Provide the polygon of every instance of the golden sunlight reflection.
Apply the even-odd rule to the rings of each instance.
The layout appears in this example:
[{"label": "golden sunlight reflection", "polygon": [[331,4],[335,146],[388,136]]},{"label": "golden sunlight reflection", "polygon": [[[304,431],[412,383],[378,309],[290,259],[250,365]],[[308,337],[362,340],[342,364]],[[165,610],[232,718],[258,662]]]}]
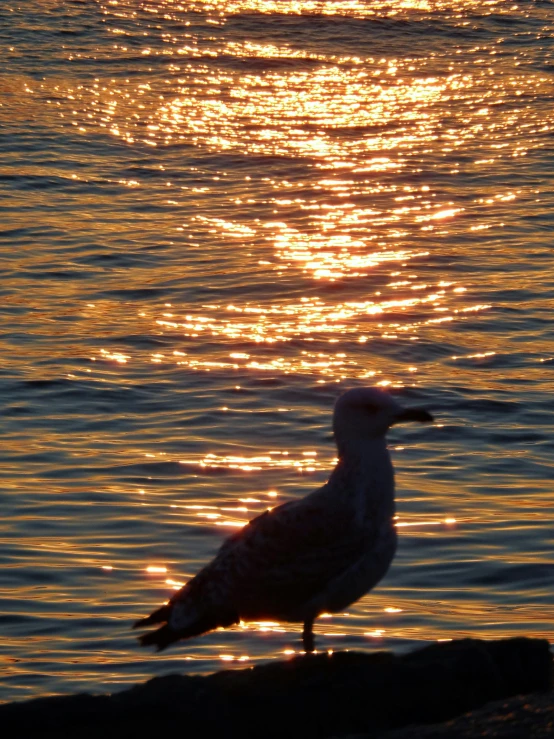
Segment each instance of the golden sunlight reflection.
[{"label": "golden sunlight reflection", "polygon": [[[480,213],[499,212],[494,228],[502,228],[504,209],[523,195],[522,189],[502,187],[459,203],[456,192],[431,186],[421,166],[432,150],[438,170],[449,176],[459,170],[458,151],[469,176],[478,175],[484,167],[527,154],[518,133],[524,124],[536,141],[542,129],[527,110],[504,107],[506,96],[546,95],[548,78],[503,59],[501,70],[492,51],[483,65],[484,48],[477,44],[438,74],[439,59],[417,54],[337,53],[324,45],[307,49],[283,40],[231,37],[224,31],[229,16],[249,9],[258,12],[342,14],[357,16],[423,14],[448,7],[461,25],[467,8],[483,6],[468,0],[451,3],[413,1],[386,3],[303,1],[288,4],[249,0],[153,4],[123,0],[101,4],[112,43],[109,58],[126,62],[133,47],[146,62],[132,76],[100,77],[67,87],[55,79],[40,82],[51,115],[62,117],[87,135],[106,134],[132,146],[146,144],[152,147],[192,146],[197,151],[243,156],[279,157],[302,165],[301,171],[285,175],[277,169],[246,174],[238,188],[232,163],[213,171],[194,165],[182,172],[165,173],[165,163],[150,171],[122,174],[117,184],[148,199],[153,188],[164,191],[166,226],[187,250],[208,243],[228,260],[229,274],[288,280],[302,276],[322,290],[283,298],[236,298],[204,304],[167,304],[155,314],[146,304],[136,313],[163,337],[171,337],[174,346],[150,352],[149,364],[208,372],[314,376],[322,383],[353,378],[397,385],[414,381],[419,369],[411,361],[393,377],[372,352],[374,342],[419,341],[425,333],[453,330],[456,324],[492,307],[471,297],[467,286],[450,279],[430,280],[417,272],[430,259],[429,241],[492,227]],[[91,360],[123,366],[137,361],[131,350],[100,349]],[[126,21],[141,17],[147,30],[142,40],[129,39]],[[358,293],[329,295],[325,289],[350,281]],[[218,197],[213,208],[195,208],[195,198]],[[463,127],[446,124],[461,105],[464,111]],[[483,139],[487,145],[469,161],[464,151]],[[208,44],[196,25],[200,19],[211,25]],[[502,13],[502,3],[490,1],[482,13]],[[492,355],[480,348],[466,357],[478,361]],[[87,305],[100,321],[102,308],[92,302]],[[197,351],[200,342],[213,344],[211,351]],[[176,21],[160,34],[161,22]],[[204,275],[204,263],[190,265]],[[221,412],[236,412],[227,404]]]},{"label": "golden sunlight reflection", "polygon": [[[300,49],[292,43],[230,38],[223,33],[228,17],[236,12],[348,14],[357,17],[433,12],[438,8],[465,11],[473,5],[480,12],[502,14],[502,3],[492,0],[486,4],[471,0],[458,0],[453,3],[411,0],[390,2],[304,0],[292,3],[251,0],[148,4],[123,0],[117,3],[102,3],[108,33],[113,37],[109,56],[127,61],[131,46],[123,20],[135,18],[142,10],[149,30],[136,48],[146,63],[140,74],[116,79],[100,78],[64,90],[59,82],[42,82],[41,87],[52,86],[49,103],[55,110],[62,95],[72,100],[71,110],[61,112],[84,135],[101,130],[120,140],[155,147],[186,143],[216,151],[240,151],[255,155],[289,155],[313,159],[317,168],[329,171],[372,173],[407,171],[409,161],[433,145],[448,156],[488,130],[491,145],[472,165],[478,168],[508,156],[525,156],[526,150],[514,134],[511,141],[488,112],[503,92],[495,87],[498,77],[495,65],[478,63],[483,52],[479,45],[447,68],[449,73],[437,75],[435,60],[410,53],[384,58],[378,53],[339,54],[321,49]],[[543,75],[525,74],[514,65],[504,76],[504,85],[535,92],[549,82]],[[235,71],[232,65],[214,65],[214,60],[251,60],[257,64],[263,59],[273,61],[295,60],[293,68],[282,65]],[[454,105],[465,105],[466,127],[454,131],[444,124]],[[212,27],[209,45],[204,43],[195,24],[198,11]],[[173,20],[178,23],[160,35],[158,23]],[[155,75],[147,63],[164,64],[165,74]],[[353,135],[347,139],[333,135],[335,130],[349,129]],[[512,130],[520,123],[517,115],[505,121]],[[140,181],[128,179],[129,187]],[[465,24],[461,13],[457,23]],[[448,208],[439,217],[448,217]]]},{"label": "golden sunlight reflection", "polygon": [[130,355],[126,355],[122,353],[116,352],[111,352],[104,349],[100,349],[99,352],[100,354],[100,358],[108,361],[111,360],[116,362],[120,364],[125,364],[130,359]]},{"label": "golden sunlight reflection", "polygon": [[[272,468],[291,469],[301,472],[314,472],[320,469],[328,469],[336,464],[336,458],[330,460],[317,460],[317,452],[303,452],[273,451],[253,456],[225,455],[218,455],[210,452],[200,459],[188,460],[180,460],[180,464],[197,466],[201,468],[218,469],[225,468],[230,470],[259,471]],[[276,491],[268,491],[267,496],[275,499],[278,495]],[[255,499],[242,499],[242,502],[260,502]],[[249,510],[246,508],[239,508],[233,510]]]},{"label": "golden sunlight reflection", "polygon": [[[355,18],[387,17],[391,18],[408,13],[427,14],[439,11],[449,10],[462,21],[464,17],[463,12],[479,11],[483,15],[508,13],[513,6],[507,5],[504,0],[372,0],[371,4],[363,0],[291,0],[285,3],[280,0],[190,0],[187,4],[173,0],[161,0],[157,4],[147,0],[100,0],[103,12],[117,18],[123,19],[136,15],[141,11],[156,20],[164,19],[172,21],[181,20],[185,17],[182,13],[205,13],[210,24],[216,27],[224,23],[230,15],[250,13],[288,15],[302,15],[320,14],[326,16],[341,16],[345,15]],[[142,54],[148,55],[151,50],[145,49]],[[183,24],[187,27],[191,25],[189,21]],[[120,35],[126,33],[119,28]]]},{"label": "golden sunlight reflection", "polygon": [[394,525],[399,528],[409,527],[432,526],[438,526],[443,525],[448,526],[456,523],[456,519],[450,517],[440,520],[427,520],[419,521],[421,520],[411,521],[397,521]]},{"label": "golden sunlight reflection", "polygon": [[[250,370],[254,372],[291,373],[320,376],[329,379],[352,377],[368,379],[383,373],[380,365],[372,363],[371,356],[357,357],[352,353],[349,341],[360,345],[379,339],[393,340],[402,337],[417,341],[420,333],[429,326],[465,320],[467,314],[485,311],[492,306],[485,304],[468,304],[465,290],[451,282],[441,281],[433,285],[419,282],[416,275],[411,274],[402,280],[394,279],[388,284],[389,291],[401,293],[397,296],[370,300],[327,303],[319,297],[305,297],[298,300],[266,305],[260,302],[239,304],[205,304],[201,312],[182,313],[175,309],[171,317],[164,316],[154,320],[161,334],[181,335],[184,342],[216,338],[224,342],[249,341],[253,347],[248,351],[224,351],[201,357],[197,352],[175,349],[168,353],[158,352],[151,355],[151,361],[158,364],[172,363],[182,367],[206,371]],[[306,349],[296,348],[292,354],[285,345],[301,340]],[[103,352],[97,359],[120,361],[120,356]],[[330,347],[345,344],[347,351]],[[406,367],[408,373],[417,372],[417,367]],[[274,345],[284,345],[277,353]],[[317,343],[317,349],[309,349],[312,343]],[[331,345],[326,351],[321,344]],[[230,407],[226,406],[220,410],[228,411]]]},{"label": "golden sunlight reflection", "polygon": [[[351,57],[325,60],[330,64],[314,70],[297,70],[293,73],[267,70],[264,74],[243,74],[239,83],[229,88],[230,78],[214,78],[211,67],[196,61],[194,87],[190,87],[188,78],[193,68],[190,61],[176,62],[173,74],[184,83],[178,95],[160,104],[149,84],[138,85],[124,97],[118,89],[114,97],[120,105],[105,106],[102,111],[109,116],[105,124],[113,135],[132,142],[137,138],[150,145],[168,144],[174,141],[187,141],[221,151],[239,148],[252,154],[269,153],[321,158],[321,168],[330,170],[347,168],[361,173],[403,169],[403,156],[399,154],[419,138],[429,139],[436,122],[428,112],[450,86],[455,87],[455,77],[445,80],[429,77],[415,77],[406,69],[400,71],[383,60],[371,59],[373,69],[360,68],[362,60]],[[355,128],[380,126],[390,110],[394,110],[399,129],[384,135],[378,133],[346,144],[329,135],[326,128],[344,126]],[[234,56],[257,58],[258,47],[235,44],[223,44],[218,53]],[[139,101],[146,107],[135,119],[130,114],[129,107]],[[389,78],[404,71],[410,79],[399,79],[391,86]],[[222,85],[230,91],[224,97],[215,93]],[[188,57],[193,49],[185,47],[177,53]],[[418,126],[408,134],[405,127],[412,123]],[[285,50],[272,54],[273,58],[286,54]],[[360,147],[368,153],[360,159]],[[239,123],[238,127],[231,124],[233,120]],[[375,157],[375,149],[382,153]]]},{"label": "golden sunlight reflection", "polygon": [[229,654],[220,654],[219,659],[224,662],[231,662],[235,661],[240,662],[245,662],[251,658],[247,655],[237,656]]},{"label": "golden sunlight reflection", "polygon": [[287,629],[283,623],[271,621],[257,621],[247,623],[247,628],[252,628],[260,632],[272,632],[283,633],[287,631]]}]

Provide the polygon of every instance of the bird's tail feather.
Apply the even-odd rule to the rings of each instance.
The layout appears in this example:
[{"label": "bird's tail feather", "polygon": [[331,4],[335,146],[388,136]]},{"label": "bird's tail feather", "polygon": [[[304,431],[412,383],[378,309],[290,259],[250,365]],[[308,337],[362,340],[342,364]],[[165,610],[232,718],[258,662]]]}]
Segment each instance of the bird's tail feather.
[{"label": "bird's tail feather", "polygon": [[161,651],[168,647],[171,643],[179,638],[175,631],[167,624],[164,624],[161,628],[142,635],[137,639],[142,647],[155,646],[157,651]]},{"label": "bird's tail feather", "polygon": [[[167,623],[156,630],[149,632],[137,638],[142,647],[155,646],[158,652],[164,650],[173,643],[179,640],[193,637],[214,629],[218,627],[219,623],[200,619],[186,628],[178,629],[174,629]],[[149,619],[143,619],[144,622]]]},{"label": "bird's tail feather", "polygon": [[169,619],[171,611],[171,605],[166,604],[155,611],[147,617],[141,619],[133,624],[133,628],[141,628],[161,623],[166,623]]}]

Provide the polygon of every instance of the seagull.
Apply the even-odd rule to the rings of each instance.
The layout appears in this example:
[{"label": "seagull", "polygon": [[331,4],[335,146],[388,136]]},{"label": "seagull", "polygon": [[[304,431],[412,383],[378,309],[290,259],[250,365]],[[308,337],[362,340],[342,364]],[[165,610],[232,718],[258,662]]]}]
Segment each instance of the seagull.
[{"label": "seagull", "polygon": [[423,408],[402,408],[393,397],[378,388],[353,388],[339,397],[334,407],[333,428],[339,459],[326,484],[303,498],[285,503],[259,515],[224,542],[214,559],[180,589],[167,603],[134,624],[134,628],[160,626],[138,638],[142,646],[155,646],[159,652],[177,641],[246,621],[281,621],[303,623],[302,642],[306,654],[315,651],[313,623],[322,613],[342,611],[369,591],[383,578],[393,559],[396,549],[394,473],[385,437],[389,427],[401,422],[433,422],[433,416]]}]

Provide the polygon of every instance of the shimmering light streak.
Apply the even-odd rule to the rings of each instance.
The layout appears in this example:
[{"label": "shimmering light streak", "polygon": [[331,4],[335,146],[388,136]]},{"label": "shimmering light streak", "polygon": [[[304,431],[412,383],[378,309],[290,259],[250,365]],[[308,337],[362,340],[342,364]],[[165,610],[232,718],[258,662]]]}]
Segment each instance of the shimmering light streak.
[{"label": "shimmering light streak", "polygon": [[[311,351],[307,348],[292,355],[285,349],[282,356],[263,356],[267,346],[301,340],[307,344],[314,342],[354,341],[361,345],[378,337],[393,339],[402,334],[415,339],[425,327],[442,323],[462,320],[464,314],[486,310],[491,305],[483,304],[455,306],[465,291],[451,284],[441,282],[435,285],[419,284],[412,278],[391,283],[390,288],[404,291],[405,295],[392,298],[329,304],[317,297],[303,298],[299,301],[278,305],[248,304],[240,305],[234,304],[205,306],[203,312],[181,315],[174,313],[171,319],[158,317],[156,323],[162,331],[180,332],[185,341],[210,336],[226,341],[249,341],[261,346],[254,352],[230,352],[226,355],[211,359],[200,358],[181,350],[174,350],[171,356],[159,353],[152,355],[152,361],[160,363],[176,362],[179,366],[208,371],[246,369],[253,371],[311,374],[318,373],[328,377],[371,377],[380,371],[364,366],[346,351]],[[401,314],[402,322],[390,318],[398,319]],[[364,333],[360,335],[362,324]]]},{"label": "shimmering light streak", "polygon": [[441,520],[430,520],[422,521],[404,522],[398,521],[394,524],[397,528],[408,527],[431,526],[448,525],[456,523],[456,519],[452,518],[448,518]]},{"label": "shimmering light streak", "polygon": [[[314,471],[318,469],[328,469],[336,464],[336,458],[322,460],[316,459],[317,454],[313,452],[303,452],[296,450],[292,451],[271,451],[266,454],[262,454],[251,457],[232,455],[221,456],[211,452],[198,460],[181,460],[180,464],[198,466],[202,468],[220,469],[225,468],[232,470],[255,471],[272,468],[291,469],[302,471]],[[268,491],[267,496],[275,499],[278,495],[277,491]]]}]

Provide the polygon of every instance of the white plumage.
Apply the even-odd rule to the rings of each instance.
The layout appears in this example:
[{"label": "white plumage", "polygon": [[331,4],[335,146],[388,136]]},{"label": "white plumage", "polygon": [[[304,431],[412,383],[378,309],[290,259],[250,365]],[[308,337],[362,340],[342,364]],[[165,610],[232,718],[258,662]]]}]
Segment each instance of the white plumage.
[{"label": "white plumage", "polygon": [[286,503],[260,515],[224,542],[213,561],[205,567],[163,606],[148,617],[137,622],[136,627],[164,624],[159,628],[140,637],[141,645],[156,645],[160,651],[173,642],[246,620],[273,620],[304,623],[303,642],[306,651],[314,651],[313,622],[321,613],[341,611],[373,588],[388,570],[396,549],[394,475],[385,437],[388,427],[402,421],[432,422],[432,416],[423,409],[403,409],[388,393],[372,388],[359,388],[348,391],[339,398],[335,406],[333,425],[339,460],[326,484],[302,499]]}]

